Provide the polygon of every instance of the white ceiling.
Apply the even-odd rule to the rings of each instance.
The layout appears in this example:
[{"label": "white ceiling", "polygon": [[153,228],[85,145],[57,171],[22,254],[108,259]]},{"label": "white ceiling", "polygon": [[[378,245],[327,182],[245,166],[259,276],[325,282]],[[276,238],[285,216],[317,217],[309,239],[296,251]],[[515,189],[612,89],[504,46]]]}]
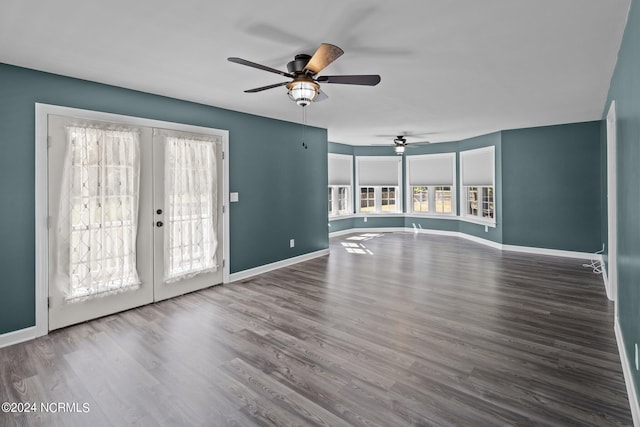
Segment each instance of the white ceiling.
[{"label": "white ceiling", "polygon": [[412,140],[449,141],[505,129],[594,120],[601,118],[631,0],[381,0],[304,2],[299,0],[243,0],[225,1],[203,0],[2,0],[0,7],[0,62],[36,69],[295,122],[302,121],[302,109],[289,100],[284,87],[247,95],[243,90],[287,80],[281,76],[227,62],[226,57],[236,56],[280,69],[298,53],[312,54],[322,41],[340,46],[346,53],[320,74],[381,74],[379,86],[369,87],[324,84],[322,88],[330,99],[307,107],[307,123],[328,129],[330,141],[359,145],[392,142],[376,135],[393,135],[406,132],[426,135]]}]

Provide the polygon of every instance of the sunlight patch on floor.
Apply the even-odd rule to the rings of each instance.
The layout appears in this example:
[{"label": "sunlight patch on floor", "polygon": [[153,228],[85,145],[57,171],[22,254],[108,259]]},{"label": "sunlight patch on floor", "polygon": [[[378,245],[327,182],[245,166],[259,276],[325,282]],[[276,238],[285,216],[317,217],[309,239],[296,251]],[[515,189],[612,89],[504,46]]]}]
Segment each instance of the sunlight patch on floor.
[{"label": "sunlight patch on floor", "polygon": [[373,252],[371,250],[367,249],[365,245],[361,243],[341,242],[342,245],[348,253],[373,255]]}]

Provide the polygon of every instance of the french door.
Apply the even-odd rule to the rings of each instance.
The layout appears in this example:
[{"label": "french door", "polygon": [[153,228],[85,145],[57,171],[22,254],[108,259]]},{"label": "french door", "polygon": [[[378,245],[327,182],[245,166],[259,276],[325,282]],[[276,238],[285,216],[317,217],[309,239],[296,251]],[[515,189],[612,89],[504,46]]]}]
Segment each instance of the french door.
[{"label": "french door", "polygon": [[49,330],[99,317],[222,283],[223,230],[222,223],[222,197],[223,181],[222,138],[214,134],[197,134],[173,130],[48,115],[48,202]]}]

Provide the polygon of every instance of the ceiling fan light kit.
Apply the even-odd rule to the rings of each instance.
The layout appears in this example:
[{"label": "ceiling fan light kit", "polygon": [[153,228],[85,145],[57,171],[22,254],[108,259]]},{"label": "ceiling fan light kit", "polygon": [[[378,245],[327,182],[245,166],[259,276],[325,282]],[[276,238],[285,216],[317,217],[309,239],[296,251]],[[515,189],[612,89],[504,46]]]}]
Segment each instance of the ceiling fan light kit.
[{"label": "ceiling fan light kit", "polygon": [[315,81],[311,80],[306,81],[304,80],[290,82],[287,86],[289,98],[297,103],[300,107],[305,107],[317,99],[319,95],[319,85]]},{"label": "ceiling fan light kit", "polygon": [[326,99],[326,95],[320,91],[320,86],[318,82],[340,84],[374,86],[378,84],[381,79],[379,75],[349,75],[327,76],[317,76],[317,74],[342,55],[344,51],[340,48],[332,44],[322,43],[313,55],[301,54],[296,55],[294,59],[287,64],[287,72],[282,71],[237,57],[229,57],[228,61],[281,75],[293,79],[289,82],[283,82],[244,91],[248,93],[254,93],[282,86],[286,86],[288,90],[288,97],[302,107],[305,107],[317,100]]}]

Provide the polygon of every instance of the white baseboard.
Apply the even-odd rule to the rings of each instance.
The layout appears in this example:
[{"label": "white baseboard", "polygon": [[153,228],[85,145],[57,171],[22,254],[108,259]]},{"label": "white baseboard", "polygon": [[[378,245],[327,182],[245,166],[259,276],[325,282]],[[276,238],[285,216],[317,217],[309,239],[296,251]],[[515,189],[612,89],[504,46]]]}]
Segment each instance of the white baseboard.
[{"label": "white baseboard", "polygon": [[459,232],[455,231],[437,230],[418,228],[407,228],[406,231],[413,232],[421,234],[426,234],[446,236],[463,238],[468,240],[488,246],[497,249],[502,250],[502,244],[486,239],[464,233]]},{"label": "white baseboard", "polygon": [[599,260],[601,265],[602,272],[602,276],[605,289],[607,297],[610,301],[614,301],[613,295],[611,295],[612,293],[610,289],[609,279],[607,274],[606,265],[602,256],[601,255]]},{"label": "white baseboard", "polygon": [[382,227],[378,228],[354,228],[333,232],[329,234],[329,237],[336,237],[349,234],[360,233],[358,232],[367,233],[382,233],[401,232],[405,232],[409,230],[409,229],[402,227]]},{"label": "white baseboard", "polygon": [[356,229],[350,228],[352,229],[347,229],[329,233],[329,238],[335,237],[339,237],[340,236],[354,233]]},{"label": "white baseboard", "polygon": [[412,232],[420,234],[425,234],[445,236],[454,237],[459,237],[459,233],[454,231],[438,230],[426,229],[415,227],[411,228],[405,228],[406,233],[407,232]]},{"label": "white baseboard", "polygon": [[459,237],[478,243],[491,247],[495,249],[504,250],[504,246],[500,243],[485,239],[475,236],[464,233],[458,233],[458,237]]},{"label": "white baseboard", "polygon": [[590,253],[531,247],[510,245],[506,245],[486,239],[460,232],[406,227],[388,228],[353,228],[332,233],[328,236],[333,237],[356,233],[385,232],[410,232],[422,234],[440,235],[463,238],[478,243],[491,247],[495,249],[524,253],[580,259],[587,260],[594,259],[602,261],[601,255]]},{"label": "white baseboard", "polygon": [[561,250],[532,247],[528,247],[509,245],[502,245],[502,249],[507,251],[511,251],[525,253],[562,257],[569,258],[582,259],[587,260],[596,259],[600,260],[602,257],[598,254],[581,252]]},{"label": "white baseboard", "polygon": [[277,269],[289,266],[323,256],[329,255],[329,248],[302,255],[276,262],[249,269],[234,273],[230,275],[230,283],[242,280],[261,274]]},{"label": "white baseboard", "polygon": [[34,326],[3,334],[0,335],[0,348],[6,347],[23,342],[37,338],[36,327]]},{"label": "white baseboard", "polygon": [[625,382],[634,426],[640,426],[640,405],[638,401],[638,397],[636,391],[635,382],[632,373],[632,366],[628,358],[624,341],[624,340],[618,319],[616,317],[614,329],[620,357]]}]

